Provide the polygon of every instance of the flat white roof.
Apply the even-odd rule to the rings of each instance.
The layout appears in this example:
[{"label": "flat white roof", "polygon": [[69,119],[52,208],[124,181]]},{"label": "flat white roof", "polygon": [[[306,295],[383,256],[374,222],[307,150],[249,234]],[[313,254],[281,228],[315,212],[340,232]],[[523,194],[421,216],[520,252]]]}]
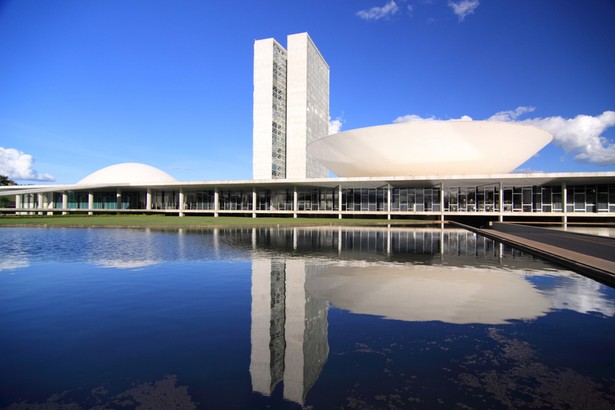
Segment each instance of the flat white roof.
[{"label": "flat white roof", "polygon": [[405,177],[401,176],[383,177],[310,178],[304,179],[252,180],[185,181],[162,183],[124,183],[33,185],[4,186],[0,188],[0,195],[13,195],[19,193],[34,193],[72,191],[99,190],[107,188],[136,189],[152,188],[157,189],[177,189],[181,188],[194,189],[211,189],[215,187],[232,189],[253,188],[264,188],[268,187],[280,189],[289,188],[296,186],[332,188],[341,185],[348,188],[357,187],[375,188],[390,184],[394,187],[400,187],[437,186],[442,184],[446,186],[476,186],[502,183],[508,185],[539,185],[568,183],[581,184],[596,184],[615,183],[615,171],[607,172],[575,172],[553,173],[538,172],[534,173],[499,174],[455,175],[438,176],[433,175]]}]

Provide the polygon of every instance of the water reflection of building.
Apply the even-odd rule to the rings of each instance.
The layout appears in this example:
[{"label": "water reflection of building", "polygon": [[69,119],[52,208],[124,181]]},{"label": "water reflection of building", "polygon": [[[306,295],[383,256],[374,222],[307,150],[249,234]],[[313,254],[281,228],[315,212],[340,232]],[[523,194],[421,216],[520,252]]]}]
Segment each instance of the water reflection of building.
[{"label": "water reflection of building", "polygon": [[285,399],[302,404],[308,392],[316,381],[328,357],[327,324],[327,302],[307,294],[305,285],[307,277],[313,274],[313,270],[304,260],[296,259],[256,258],[252,260],[252,300],[251,355],[250,370],[253,391],[270,396],[278,383],[282,380],[284,387],[283,394]]}]

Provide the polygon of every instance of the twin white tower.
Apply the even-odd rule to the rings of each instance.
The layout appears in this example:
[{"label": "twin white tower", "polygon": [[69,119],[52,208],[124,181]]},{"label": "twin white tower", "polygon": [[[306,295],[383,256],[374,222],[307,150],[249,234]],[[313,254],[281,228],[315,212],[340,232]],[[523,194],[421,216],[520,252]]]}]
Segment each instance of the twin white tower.
[{"label": "twin white tower", "polygon": [[328,134],[329,118],[329,66],[306,32],[287,36],[287,50],[272,38],[255,41],[254,46],[253,143],[253,178],[261,180],[274,179],[298,179],[327,177],[328,171],[324,166],[307,156],[306,148],[309,143]]}]

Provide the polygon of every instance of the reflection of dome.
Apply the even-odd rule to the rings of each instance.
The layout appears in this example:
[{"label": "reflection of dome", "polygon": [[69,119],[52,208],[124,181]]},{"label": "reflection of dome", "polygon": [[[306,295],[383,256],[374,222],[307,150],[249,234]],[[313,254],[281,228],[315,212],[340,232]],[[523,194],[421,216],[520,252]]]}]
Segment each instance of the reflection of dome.
[{"label": "reflection of dome", "polygon": [[459,175],[508,173],[523,163],[552,140],[552,136],[544,130],[532,126],[513,123],[482,121],[427,121],[385,125],[351,130],[328,136],[312,142],[308,147],[308,153],[339,177]]},{"label": "reflection of dome", "polygon": [[122,163],[103,168],[87,176],[78,182],[78,184],[105,184],[128,183],[163,183],[176,182],[176,180],[168,174],[154,167],[145,164],[137,163]]},{"label": "reflection of dome", "polygon": [[312,296],[328,300],[337,307],[359,314],[376,315],[395,320],[414,321],[439,321],[462,324],[472,323],[491,324],[505,324],[512,320],[531,320],[543,315],[552,309],[551,302],[528,282],[520,273],[493,269],[461,268],[421,265],[399,265],[391,266],[375,264],[356,265],[340,263],[326,267],[306,281],[306,288]]}]

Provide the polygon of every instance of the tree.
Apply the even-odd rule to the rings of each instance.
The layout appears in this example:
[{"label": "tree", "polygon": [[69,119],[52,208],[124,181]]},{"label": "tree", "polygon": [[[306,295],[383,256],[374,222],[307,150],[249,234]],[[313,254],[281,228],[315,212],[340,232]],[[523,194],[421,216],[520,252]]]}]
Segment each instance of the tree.
[{"label": "tree", "polygon": [[8,178],[8,176],[2,175],[0,175],[0,186],[10,186],[17,185],[14,181]]},{"label": "tree", "polygon": [[[10,186],[17,185],[14,181],[9,178],[7,177],[9,176],[0,175],[0,186]],[[0,208],[2,208],[7,207],[10,202],[9,198],[5,196],[1,196],[3,197],[0,197]]]}]

